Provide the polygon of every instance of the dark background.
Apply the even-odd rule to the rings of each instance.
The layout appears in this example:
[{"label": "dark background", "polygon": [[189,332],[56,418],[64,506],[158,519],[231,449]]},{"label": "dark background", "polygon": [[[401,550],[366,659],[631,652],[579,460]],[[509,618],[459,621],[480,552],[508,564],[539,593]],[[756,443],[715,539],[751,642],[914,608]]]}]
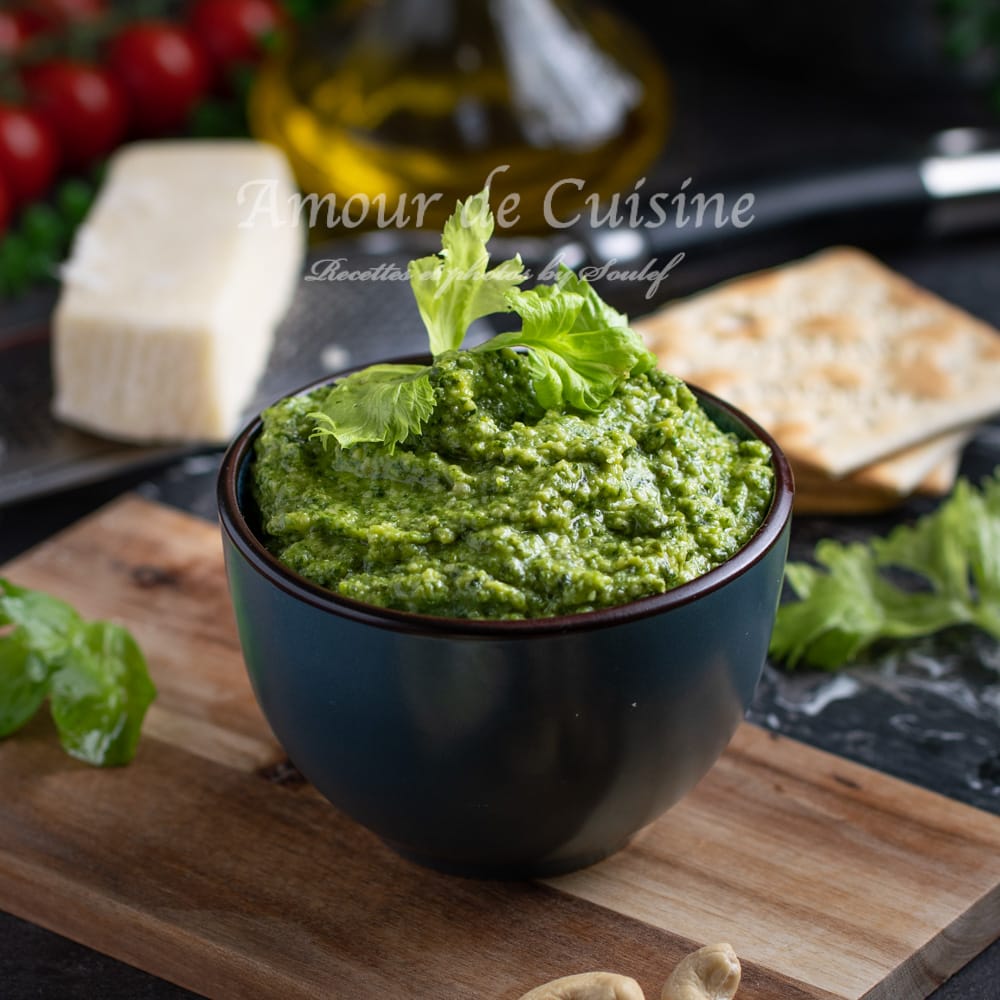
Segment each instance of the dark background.
[{"label": "dark background", "polygon": [[[689,164],[714,173],[745,164],[779,169],[782,163],[833,161],[868,151],[886,151],[920,144],[924,137],[938,129],[968,124],[1000,129],[1000,59],[979,26],[955,10],[992,7],[994,22],[1000,20],[1000,4],[959,0],[846,0],[834,4],[797,2],[793,0],[699,0],[651,5],[632,0],[614,5],[662,55],[672,79],[677,124],[660,164],[667,175],[679,173]],[[993,37],[1000,39],[999,23]]]}]

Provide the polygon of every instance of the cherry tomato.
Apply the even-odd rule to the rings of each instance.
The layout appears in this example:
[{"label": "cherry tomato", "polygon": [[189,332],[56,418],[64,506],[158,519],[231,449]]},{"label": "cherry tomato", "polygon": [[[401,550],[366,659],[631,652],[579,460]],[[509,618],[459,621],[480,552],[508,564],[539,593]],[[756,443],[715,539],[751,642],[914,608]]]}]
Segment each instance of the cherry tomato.
[{"label": "cherry tomato", "polygon": [[0,54],[11,55],[17,52],[23,45],[27,39],[18,21],[14,12],[0,11]]},{"label": "cherry tomato", "polygon": [[0,173],[5,181],[10,203],[21,204],[37,199],[47,193],[59,168],[59,148],[56,138],[48,124],[32,111],[7,105],[0,105]]},{"label": "cherry tomato", "polygon": [[101,67],[69,60],[56,60],[33,67],[24,74],[31,105],[48,123],[57,137],[65,166],[76,169],[85,167],[106,155],[119,144],[126,132],[128,117],[126,100],[118,81]]},{"label": "cherry tomato", "polygon": [[36,11],[23,10],[0,10],[0,55],[15,55],[35,36],[42,33],[50,27],[48,20]]},{"label": "cherry tomato", "polygon": [[188,23],[192,31],[206,51],[218,82],[223,82],[231,69],[242,64],[254,64],[263,53],[262,37],[279,29],[282,22],[282,12],[275,0],[196,0],[190,12]]},{"label": "cherry tomato", "polygon": [[209,69],[205,53],[184,29],[167,22],[145,21],[128,26],[112,40],[108,50],[106,64],[122,85],[130,104],[132,125],[137,132],[148,134],[160,134],[172,131],[182,126],[195,105],[207,90]]}]

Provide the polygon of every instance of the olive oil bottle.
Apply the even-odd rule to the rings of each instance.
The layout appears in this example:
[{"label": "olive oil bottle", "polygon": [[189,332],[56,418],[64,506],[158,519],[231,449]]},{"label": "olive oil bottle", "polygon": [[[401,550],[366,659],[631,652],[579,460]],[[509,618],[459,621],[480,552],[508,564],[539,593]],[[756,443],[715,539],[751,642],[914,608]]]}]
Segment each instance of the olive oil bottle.
[{"label": "olive oil bottle", "polygon": [[567,221],[610,193],[630,189],[659,153],[670,129],[669,80],[658,56],[635,29],[605,8],[566,0],[341,0],[300,28],[259,72],[248,106],[253,133],[285,149],[303,191],[325,198],[312,222],[322,230],[414,226],[439,230],[457,201],[490,183],[493,205],[506,204],[500,225],[534,233]]}]

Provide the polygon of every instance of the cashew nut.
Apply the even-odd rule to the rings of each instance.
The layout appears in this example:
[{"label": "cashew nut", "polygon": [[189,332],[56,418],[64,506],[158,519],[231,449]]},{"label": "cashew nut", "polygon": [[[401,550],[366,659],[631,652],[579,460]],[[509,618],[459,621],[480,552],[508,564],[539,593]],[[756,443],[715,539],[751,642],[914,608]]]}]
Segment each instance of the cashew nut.
[{"label": "cashew nut", "polygon": [[706,946],[686,956],[676,967],[663,986],[660,1000],[732,1000],[739,986],[741,977],[741,966],[733,948],[726,942]]},{"label": "cashew nut", "polygon": [[643,992],[636,981],[629,977],[607,972],[588,972],[559,978],[537,987],[522,996],[519,1000],[645,1000]]}]

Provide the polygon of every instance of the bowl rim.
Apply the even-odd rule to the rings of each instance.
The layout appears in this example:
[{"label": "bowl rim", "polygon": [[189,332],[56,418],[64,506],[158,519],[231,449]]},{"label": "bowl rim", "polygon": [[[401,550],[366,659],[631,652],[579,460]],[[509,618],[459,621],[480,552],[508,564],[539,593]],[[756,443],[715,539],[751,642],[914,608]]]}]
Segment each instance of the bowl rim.
[{"label": "bowl rim", "polygon": [[[323,611],[361,623],[393,631],[436,637],[513,639],[582,632],[623,624],[656,615],[692,602],[719,589],[750,570],[777,545],[791,517],[795,481],[789,461],[771,434],[738,408],[710,392],[684,380],[698,399],[721,411],[770,449],[775,477],[771,505],[751,539],[724,562],[692,580],[665,591],[613,607],[565,615],[520,619],[477,619],[429,615],[387,608],[349,598],[310,581],[278,561],[251,529],[239,503],[239,486],[244,465],[252,459],[254,444],[263,427],[261,413],[252,418],[231,442],[224,453],[217,479],[217,503],[223,531],[242,556],[258,574],[290,596]],[[369,366],[365,363],[328,374],[281,395],[271,405],[291,397],[302,395]],[[429,356],[421,354],[388,359],[385,363],[429,363]]]}]

